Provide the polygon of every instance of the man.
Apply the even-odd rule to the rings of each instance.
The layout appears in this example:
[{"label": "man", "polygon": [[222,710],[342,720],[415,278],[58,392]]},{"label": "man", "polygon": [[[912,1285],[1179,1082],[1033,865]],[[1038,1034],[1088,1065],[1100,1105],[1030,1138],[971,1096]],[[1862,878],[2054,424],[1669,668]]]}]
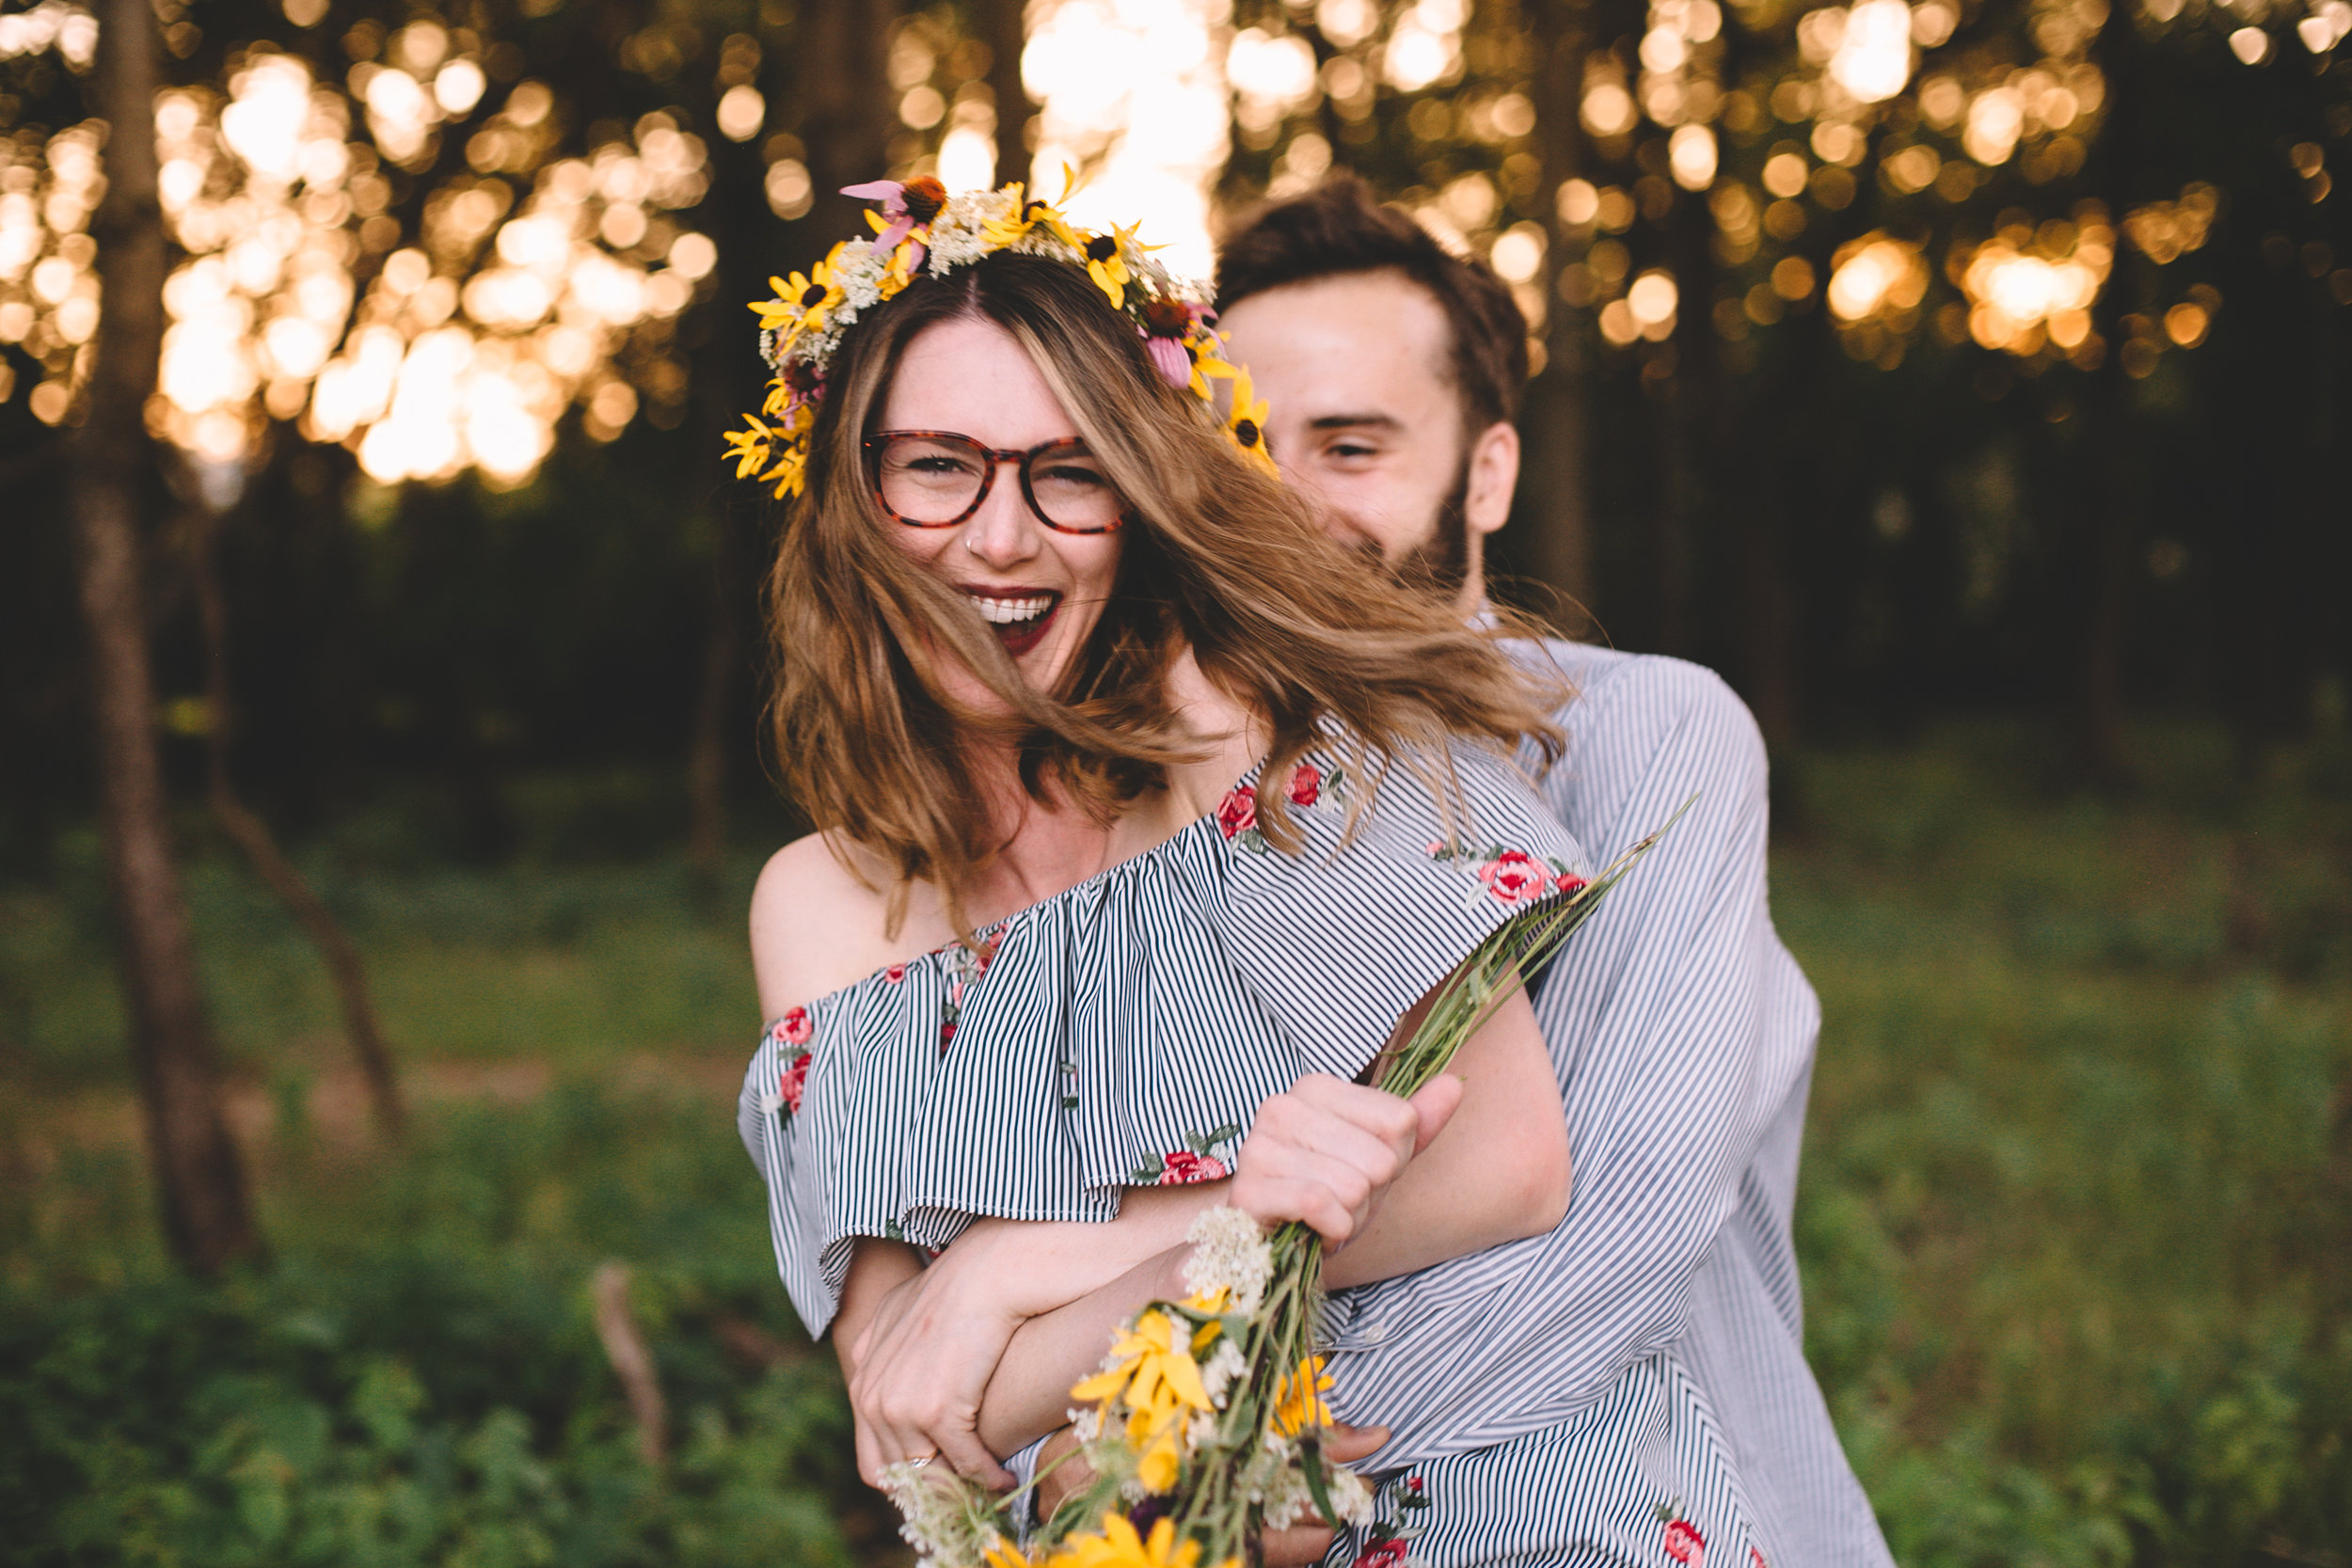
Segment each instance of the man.
[{"label": "man", "polygon": [[[1509,1388],[1542,1366],[1552,1385],[1490,1440],[1572,1418],[1599,1401],[1627,1368],[1665,1351],[1690,1373],[1722,1424],[1772,1565],[1892,1564],[1805,1361],[1789,1216],[1820,1013],[1810,988],[1772,930],[1766,898],[1766,756],[1752,717],[1716,675],[1682,661],[1547,641],[1525,655],[1559,671],[1579,693],[1558,716],[1568,750],[1544,786],[1549,802],[1598,866],[1695,799],[1689,813],[1569,944],[1541,985],[1535,1007],[1561,1077],[1575,1171],[1570,1213],[1550,1236],[1432,1271],[1417,1303],[1390,1303],[1381,1362],[1409,1369],[1416,1338],[1454,1360],[1450,1379]],[[1484,542],[1507,517],[1518,468],[1518,404],[1527,367],[1523,319],[1500,282],[1346,181],[1263,213],[1222,249],[1217,294],[1229,348],[1270,403],[1269,447],[1286,479],[1312,498],[1333,531],[1397,571],[1457,594],[1468,613],[1484,609]],[[1361,1393],[1359,1418],[1408,1424],[1409,1380]],[[1476,1323],[1474,1367],[1461,1365],[1465,1322]],[[1422,1457],[1384,1449],[1374,1466]]]}]

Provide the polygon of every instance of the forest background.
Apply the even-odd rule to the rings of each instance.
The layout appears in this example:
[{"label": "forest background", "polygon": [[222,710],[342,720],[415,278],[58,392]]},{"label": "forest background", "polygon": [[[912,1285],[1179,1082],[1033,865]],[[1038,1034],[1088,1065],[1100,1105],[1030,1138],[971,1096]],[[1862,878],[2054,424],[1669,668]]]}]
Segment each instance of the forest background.
[{"label": "forest background", "polygon": [[1774,755],[1776,915],[1826,1009],[1799,1217],[1813,1364],[1905,1563],[2351,1562],[2352,812],[2344,376],[2352,254],[2331,173],[2352,134],[2344,0],[971,0],[930,6],[827,0],[9,0],[0,8],[0,1560],[43,1563],[894,1561],[902,1554],[849,1468],[838,1380],[792,1325],[727,1112],[755,1018],[739,928],[751,872],[795,826],[759,759],[756,576],[777,516],[720,470],[717,436],[759,388],[744,302],[856,227],[842,183],[925,171],[962,185],[1073,164],[1107,216],[1150,210],[1185,268],[1219,221],[1349,169],[1511,281],[1531,325],[1530,474],[1499,551],[1519,598],[1572,631],[1718,667],[1755,706]]}]

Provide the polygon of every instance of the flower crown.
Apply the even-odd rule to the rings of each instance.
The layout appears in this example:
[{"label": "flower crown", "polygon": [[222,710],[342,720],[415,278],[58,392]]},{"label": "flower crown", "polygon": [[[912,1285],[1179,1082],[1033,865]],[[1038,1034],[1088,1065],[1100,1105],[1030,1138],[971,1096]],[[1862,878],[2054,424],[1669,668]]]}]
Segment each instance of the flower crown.
[{"label": "flower crown", "polygon": [[[739,477],[772,483],[778,499],[803,489],[809,439],[830,365],[846,330],[864,315],[906,289],[924,272],[937,278],[1000,250],[1044,256],[1082,268],[1113,307],[1133,322],[1155,368],[1171,386],[1198,395],[1242,451],[1274,472],[1263,434],[1265,404],[1254,399],[1248,371],[1225,358],[1210,306],[1161,266],[1135,238],[1135,226],[1097,234],[1073,227],[1055,202],[1025,196],[1024,184],[949,196],[937,179],[923,176],[907,182],[879,181],[845,188],[842,194],[880,202],[880,211],[866,214],[876,237],[843,241],[806,273],[771,279],[775,297],[749,306],[759,316],[762,356],[773,372],[761,410],[724,436]],[[1229,407],[1218,414],[1213,380],[1232,383]]]}]

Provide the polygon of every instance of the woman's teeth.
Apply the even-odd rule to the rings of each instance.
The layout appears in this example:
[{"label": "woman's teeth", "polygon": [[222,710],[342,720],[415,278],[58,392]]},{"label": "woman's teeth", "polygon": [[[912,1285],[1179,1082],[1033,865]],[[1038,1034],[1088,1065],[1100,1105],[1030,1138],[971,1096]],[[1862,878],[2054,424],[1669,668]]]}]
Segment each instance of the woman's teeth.
[{"label": "woman's teeth", "polygon": [[984,619],[1000,626],[1016,625],[1041,617],[1053,607],[1054,599],[1051,594],[1034,597],[1011,598],[976,597],[974,601]]}]

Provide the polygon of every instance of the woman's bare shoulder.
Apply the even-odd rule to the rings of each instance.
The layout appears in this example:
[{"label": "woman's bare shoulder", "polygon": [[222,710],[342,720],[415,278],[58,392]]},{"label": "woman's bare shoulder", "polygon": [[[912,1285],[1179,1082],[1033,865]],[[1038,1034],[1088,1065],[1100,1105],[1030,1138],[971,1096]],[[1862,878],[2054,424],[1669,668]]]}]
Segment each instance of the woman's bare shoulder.
[{"label": "woman's bare shoulder", "polygon": [[896,942],[886,934],[887,900],[879,877],[870,882],[859,876],[859,868],[822,833],[812,833],[782,847],[769,859],[755,886],[750,911],[751,945],[763,1015],[769,1019],[860,980],[904,955],[897,951],[911,933],[902,928]]}]

